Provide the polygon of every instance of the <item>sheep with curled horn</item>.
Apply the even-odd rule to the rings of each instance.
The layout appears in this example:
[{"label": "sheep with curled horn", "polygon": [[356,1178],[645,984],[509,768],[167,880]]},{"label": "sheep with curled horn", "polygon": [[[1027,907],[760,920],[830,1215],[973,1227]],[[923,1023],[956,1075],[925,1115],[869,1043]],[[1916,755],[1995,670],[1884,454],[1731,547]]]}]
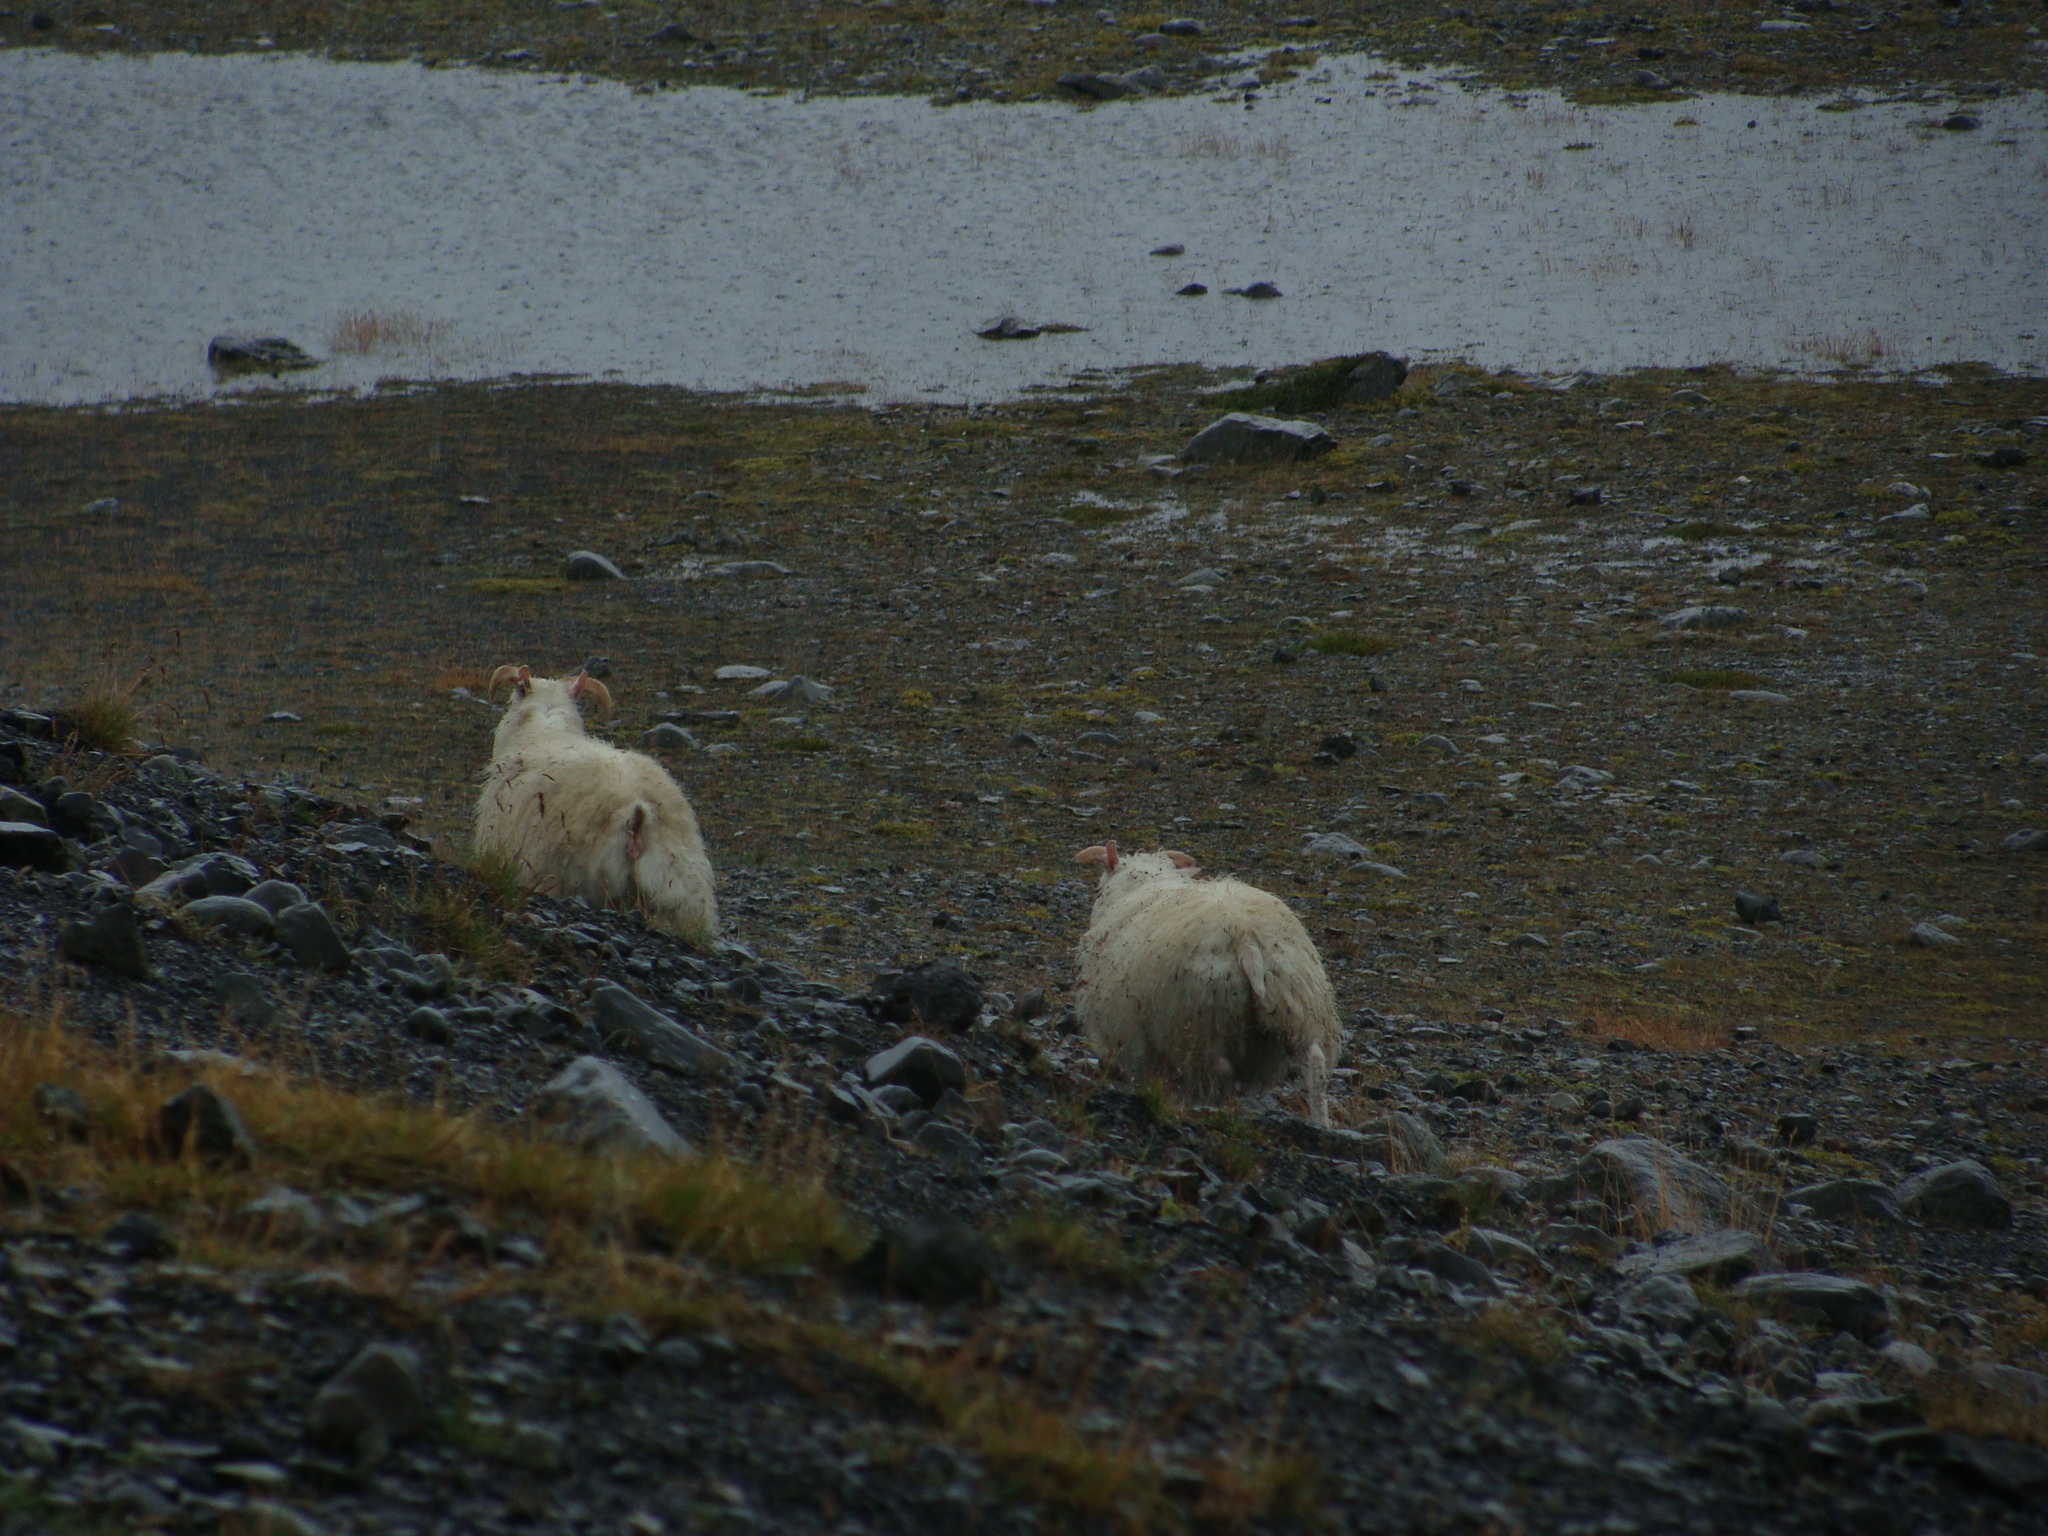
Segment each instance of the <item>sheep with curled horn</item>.
[{"label": "sheep with curled horn", "polygon": [[1135,1078],[1153,1080],[1197,1101],[1301,1082],[1314,1123],[1328,1125],[1327,1085],[1341,1043],[1334,994],[1314,945],[1294,912],[1276,896],[1232,879],[1202,880],[1191,856],[1172,850],[1121,857],[1113,841],[1081,850],[1075,861],[1102,871],[1088,929],[1079,945],[1079,1020],[1104,1062]]},{"label": "sheep with curled horn", "polygon": [[715,938],[717,919],[712,872],[693,809],[680,787],[663,767],[645,754],[623,750],[586,736],[579,704],[594,699],[610,715],[610,692],[585,672],[565,679],[538,678],[525,666],[500,666],[491,676],[488,697],[509,683],[509,703],[495,730],[493,756],[479,797],[474,833],[475,849],[508,857],[539,892],[584,898],[597,906],[639,909],[652,925],[702,947]]}]

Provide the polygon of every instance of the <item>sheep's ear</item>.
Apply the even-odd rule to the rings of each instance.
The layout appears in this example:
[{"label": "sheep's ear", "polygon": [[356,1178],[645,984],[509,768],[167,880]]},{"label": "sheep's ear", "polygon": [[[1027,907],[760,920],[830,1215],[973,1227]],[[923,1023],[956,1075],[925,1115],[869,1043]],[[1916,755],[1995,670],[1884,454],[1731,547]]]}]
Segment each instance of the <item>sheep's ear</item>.
[{"label": "sheep's ear", "polygon": [[613,706],[609,693],[605,686],[585,673],[579,672],[571,682],[569,690],[572,698],[580,698],[586,695],[594,696],[602,705],[606,719],[610,718]]},{"label": "sheep's ear", "polygon": [[1186,853],[1178,850],[1164,850],[1168,858],[1178,867],[1185,870],[1194,870],[1199,868],[1196,860]]},{"label": "sheep's ear", "polygon": [[1105,863],[1107,871],[1113,874],[1117,869],[1119,862],[1119,857],[1116,843],[1114,839],[1107,839],[1104,844],[1105,854]]},{"label": "sheep's ear", "polygon": [[1075,863],[1086,866],[1102,866],[1108,864],[1110,855],[1107,848],[1102,845],[1093,845],[1079,851],[1073,858]]}]

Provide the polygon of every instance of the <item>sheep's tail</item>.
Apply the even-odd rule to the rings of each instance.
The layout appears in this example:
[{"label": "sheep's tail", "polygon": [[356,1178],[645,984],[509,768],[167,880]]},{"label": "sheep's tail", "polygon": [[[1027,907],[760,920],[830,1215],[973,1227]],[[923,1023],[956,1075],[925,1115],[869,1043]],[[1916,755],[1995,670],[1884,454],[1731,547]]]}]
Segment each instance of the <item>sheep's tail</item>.
[{"label": "sheep's tail", "polygon": [[717,919],[709,866],[699,851],[693,860],[675,847],[674,829],[657,828],[655,808],[644,800],[633,803],[616,826],[625,870],[625,903],[639,908],[657,926],[680,935],[698,945],[708,945],[716,936]]},{"label": "sheep's tail", "polygon": [[1309,1100],[1309,1117],[1313,1123],[1328,1125],[1326,1086],[1335,1054],[1313,1035],[1313,1021],[1333,1010],[1326,981],[1319,988],[1311,978],[1321,979],[1320,965],[1310,950],[1313,973],[1287,961],[1297,957],[1269,955],[1266,945],[1254,933],[1241,933],[1235,955],[1251,997],[1253,1014],[1258,1023],[1286,1039],[1299,1053],[1299,1075]]}]

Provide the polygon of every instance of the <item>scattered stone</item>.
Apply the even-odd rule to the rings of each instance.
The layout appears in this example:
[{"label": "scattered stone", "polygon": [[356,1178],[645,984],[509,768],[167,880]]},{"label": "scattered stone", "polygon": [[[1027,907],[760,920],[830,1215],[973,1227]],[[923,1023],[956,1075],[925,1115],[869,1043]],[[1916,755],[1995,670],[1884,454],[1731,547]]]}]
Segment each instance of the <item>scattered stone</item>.
[{"label": "scattered stone", "polygon": [[246,898],[267,910],[273,919],[289,907],[305,903],[308,897],[301,887],[291,882],[273,879],[263,881],[245,892]]},{"label": "scattered stone", "polygon": [[215,985],[215,995],[228,1021],[242,1029],[258,1029],[268,1025],[275,1019],[279,1009],[259,979],[246,973],[235,972],[223,975]]},{"label": "scattered stone", "polygon": [[603,1040],[622,1043],[626,1050],[656,1066],[679,1073],[716,1075],[730,1064],[725,1054],[628,990],[613,984],[599,987],[591,997],[594,1024]]},{"label": "scattered stone", "polygon": [[1216,420],[1191,439],[1180,451],[1182,461],[1205,463],[1260,463],[1297,461],[1316,457],[1335,448],[1335,439],[1313,422],[1284,420],[1234,411]]},{"label": "scattered stone", "polygon": [[2013,1208],[1991,1172],[1975,1159],[1965,1159],[1924,1170],[1906,1179],[1897,1187],[1896,1196],[1900,1210],[1917,1221],[1945,1227],[2004,1229],[2013,1225]]},{"label": "scattered stone", "polygon": [[1674,1272],[1662,1272],[1653,1274],[1626,1288],[1617,1300],[1624,1315],[1659,1332],[1682,1334],[1689,1333],[1702,1317],[1702,1306],[1690,1282],[1684,1275]]},{"label": "scattered stone", "polygon": [[67,1086],[45,1082],[37,1084],[33,1092],[33,1102],[39,1115],[57,1137],[64,1140],[83,1141],[89,1132],[89,1114],[84,1101],[77,1091]]},{"label": "scattered stone", "polygon": [[430,1005],[423,1005],[409,1013],[403,1022],[404,1030],[414,1038],[431,1044],[444,1045],[452,1043],[455,1037],[455,1031],[446,1013]]},{"label": "scattered stone", "polygon": [[116,1220],[102,1236],[102,1247],[114,1258],[123,1263],[141,1263],[175,1257],[177,1245],[169,1230],[155,1217],[140,1211],[129,1211]]},{"label": "scattered stone", "polygon": [[257,1149],[233,1103],[207,1084],[194,1084],[164,1103],[157,1118],[162,1145],[173,1155],[182,1155],[188,1147],[203,1159],[245,1165],[252,1161]]},{"label": "scattered stone", "polygon": [[689,731],[672,722],[662,722],[642,733],[636,742],[640,748],[657,751],[697,750],[700,743]]},{"label": "scattered stone", "polygon": [[[2030,829],[2011,834],[2002,841],[2001,850],[2007,853],[2048,852],[2048,829]],[[0,838],[4,838],[5,828],[0,826]]]},{"label": "scattered stone", "polygon": [[1000,1288],[994,1254],[966,1222],[947,1219],[920,1219],[884,1227],[852,1270],[854,1278],[896,1294],[935,1304],[994,1300]]},{"label": "scattered stone", "polygon": [[750,691],[750,696],[791,704],[822,705],[831,702],[833,689],[798,673],[786,681],[772,681]]},{"label": "scattered stone", "polygon": [[152,971],[140,921],[133,908],[125,903],[111,903],[100,908],[90,919],[68,921],[59,932],[57,948],[60,955],[79,964],[98,966],[135,979],[147,979]]},{"label": "scattered stone", "polygon": [[1962,941],[1931,922],[1923,921],[1914,924],[1907,934],[1907,942],[1915,947],[1940,948],[1960,945]]},{"label": "scattered stone", "polygon": [[563,561],[561,573],[564,578],[573,581],[624,580],[624,573],[615,563],[603,555],[587,550],[578,550],[569,554]]},{"label": "scattered stone", "polygon": [[865,1082],[872,1088],[893,1085],[903,1086],[916,1093],[926,1106],[936,1105],[947,1090],[964,1093],[967,1084],[965,1068],[958,1056],[930,1039],[914,1035],[868,1060],[865,1067]]},{"label": "scattered stone", "polygon": [[[1174,18],[1161,23],[1158,28],[1159,32],[1167,36],[1178,37],[1194,37],[1203,35],[1205,28],[1201,21],[1193,18]],[[1179,254],[1177,247],[1172,254]]]},{"label": "scattered stone", "polygon": [[1804,1320],[1818,1322],[1834,1330],[1845,1331],[1867,1339],[1883,1331],[1889,1319],[1889,1307],[1882,1293],[1867,1283],[1837,1275],[1814,1272],[1759,1274],[1737,1283],[1732,1293],[1736,1299]]},{"label": "scattered stone", "polygon": [[349,970],[353,962],[352,955],[323,906],[308,902],[288,907],[279,912],[274,919],[275,937],[280,947],[302,968],[316,971],[337,972]]},{"label": "scattered stone", "polygon": [[1749,613],[1745,609],[1725,606],[1691,606],[1661,617],[1660,624],[1663,628],[1684,631],[1713,631],[1734,628],[1746,622]]},{"label": "scattered stone", "polygon": [[306,1437],[313,1446],[353,1456],[359,1466],[371,1465],[383,1459],[392,1444],[426,1427],[431,1416],[417,1352],[405,1344],[383,1343],[367,1346],[315,1395],[307,1416]]},{"label": "scattered stone", "polygon": [[[1148,254],[1155,257],[1177,257],[1185,253],[1185,245],[1178,243],[1170,243],[1153,248]],[[1168,22],[1168,26],[1174,25]]]},{"label": "scattered stone", "polygon": [[1004,316],[977,329],[974,334],[983,339],[999,341],[1037,338],[1041,333],[1041,328],[1030,325],[1014,316]]},{"label": "scattered stone", "polygon": [[1243,287],[1229,288],[1224,291],[1228,294],[1240,296],[1255,300],[1277,299],[1283,295],[1276,285],[1268,281],[1261,280]]},{"label": "scattered stone", "polygon": [[1393,1174],[1418,1172],[1439,1178],[1447,1177],[1451,1165],[1440,1141],[1423,1119],[1405,1112],[1397,1111],[1364,1122],[1343,1139],[1348,1155],[1382,1164]]},{"label": "scattered stone", "polygon": [[777,562],[766,560],[748,560],[723,563],[711,569],[708,574],[714,578],[747,581],[790,578],[795,574],[791,569]]},{"label": "scattered stone", "polygon": [[688,1146],[646,1095],[613,1064],[587,1054],[576,1058],[534,1095],[529,1111],[557,1139],[587,1151],[628,1152],[651,1151],[675,1157],[688,1152]]},{"label": "scattered stone", "polygon": [[1981,121],[1976,115],[1965,112],[1956,112],[1943,117],[1940,127],[1950,131],[1973,131],[1981,127]]},{"label": "scattered stone", "polygon": [[978,982],[951,960],[934,960],[899,973],[886,973],[876,977],[871,989],[876,1015],[885,1022],[929,1029],[948,1029],[961,1034],[971,1029],[984,1009],[984,994]]},{"label": "scattered stone", "polygon": [[1205,296],[1209,291],[1205,284],[1198,282],[1189,282],[1175,290],[1176,296]]}]

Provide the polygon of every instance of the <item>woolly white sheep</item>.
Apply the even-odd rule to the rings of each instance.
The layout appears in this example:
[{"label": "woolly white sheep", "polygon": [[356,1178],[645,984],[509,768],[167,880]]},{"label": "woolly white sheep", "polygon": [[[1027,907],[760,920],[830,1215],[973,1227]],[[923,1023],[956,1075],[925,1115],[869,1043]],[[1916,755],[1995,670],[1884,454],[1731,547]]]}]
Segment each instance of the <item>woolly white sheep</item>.
[{"label": "woolly white sheep", "polygon": [[717,922],[713,875],[692,807],[673,778],[652,759],[587,737],[578,700],[595,697],[610,716],[609,691],[582,672],[569,679],[535,678],[527,667],[503,666],[490,678],[489,698],[508,680],[512,696],[495,732],[493,757],[479,798],[474,835],[476,850],[510,858],[536,889],[552,894],[583,897],[597,906],[639,908],[651,924],[701,946],[714,939]]},{"label": "woolly white sheep", "polygon": [[1088,929],[1080,944],[1079,1019],[1104,1061],[1137,1078],[1159,1080],[1182,1094],[1204,1099],[1226,1091],[1257,1092],[1297,1078],[1307,1090],[1312,1121],[1328,1124],[1326,1086],[1341,1041],[1333,993],[1313,943],[1296,916],[1277,896],[1233,880],[1195,880],[1195,862],[1185,853],[1166,851],[1119,857],[1114,841],[1082,850],[1075,861],[1103,869]]}]

